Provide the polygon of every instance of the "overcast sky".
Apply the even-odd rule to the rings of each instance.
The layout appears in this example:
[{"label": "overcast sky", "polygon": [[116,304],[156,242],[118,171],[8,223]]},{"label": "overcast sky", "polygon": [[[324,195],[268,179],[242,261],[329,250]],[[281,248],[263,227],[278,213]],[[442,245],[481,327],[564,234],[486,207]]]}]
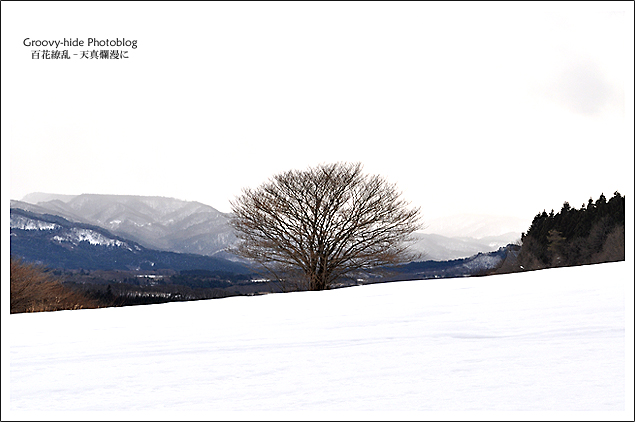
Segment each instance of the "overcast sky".
[{"label": "overcast sky", "polygon": [[[380,174],[396,185],[413,205],[420,206],[425,220],[460,213],[480,213],[530,218],[544,209],[559,208],[565,200],[576,207],[603,192],[609,198],[615,190],[633,198],[633,3],[587,4],[554,4],[299,3],[44,3],[2,2],[2,160],[3,204],[32,192],[155,195],[199,201],[225,212],[242,187],[257,187],[275,173],[335,161],[361,161],[367,173]],[[137,48],[97,47],[129,51],[127,60],[44,60],[32,59],[32,51],[52,48],[24,46],[25,40],[101,39],[137,40]],[[71,54],[95,48],[70,47]]]}]

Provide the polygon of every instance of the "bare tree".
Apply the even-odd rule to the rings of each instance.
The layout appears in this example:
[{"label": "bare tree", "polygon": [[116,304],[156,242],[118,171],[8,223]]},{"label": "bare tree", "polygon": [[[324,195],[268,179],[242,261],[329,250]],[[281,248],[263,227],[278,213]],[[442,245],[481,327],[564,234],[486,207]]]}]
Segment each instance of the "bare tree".
[{"label": "bare tree", "polygon": [[292,279],[299,280],[303,289],[321,290],[330,288],[335,281],[355,271],[410,262],[418,256],[407,251],[411,238],[411,234],[422,227],[419,223],[419,208],[408,209],[409,204],[402,199],[394,184],[389,184],[380,176],[362,174],[362,164],[337,163],[320,165],[305,171],[293,170],[276,175],[255,190],[247,188],[231,203],[233,215],[230,221],[240,241],[234,252],[259,264],[282,282]]}]

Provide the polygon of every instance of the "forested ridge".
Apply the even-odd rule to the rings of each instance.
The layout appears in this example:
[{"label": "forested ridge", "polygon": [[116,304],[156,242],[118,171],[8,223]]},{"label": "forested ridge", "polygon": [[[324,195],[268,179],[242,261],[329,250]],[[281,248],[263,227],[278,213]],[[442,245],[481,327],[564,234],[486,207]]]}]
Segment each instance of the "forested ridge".
[{"label": "forested ridge", "polygon": [[579,209],[570,206],[566,201],[558,213],[544,211],[535,216],[527,232],[521,235],[522,246],[517,260],[518,270],[531,270],[552,267],[571,266],[625,260],[625,197],[616,192],[608,201],[603,193],[595,202],[591,199]]}]

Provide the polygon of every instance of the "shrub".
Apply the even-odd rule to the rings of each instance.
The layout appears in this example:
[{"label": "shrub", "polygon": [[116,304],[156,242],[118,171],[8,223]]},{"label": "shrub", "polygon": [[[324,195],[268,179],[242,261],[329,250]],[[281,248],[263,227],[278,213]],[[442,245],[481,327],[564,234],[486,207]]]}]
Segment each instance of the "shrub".
[{"label": "shrub", "polygon": [[80,293],[71,290],[65,286],[51,274],[46,272],[44,268],[31,264],[24,263],[12,257],[10,264],[10,313],[18,313],[93,308],[98,307],[96,302],[87,298]]}]

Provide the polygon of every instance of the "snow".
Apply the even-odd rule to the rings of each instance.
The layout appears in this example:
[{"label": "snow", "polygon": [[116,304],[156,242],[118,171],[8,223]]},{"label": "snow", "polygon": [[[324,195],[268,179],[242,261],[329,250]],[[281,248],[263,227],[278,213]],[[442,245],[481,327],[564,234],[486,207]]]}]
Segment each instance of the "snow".
[{"label": "snow", "polygon": [[33,219],[19,215],[15,215],[11,214],[10,219],[10,229],[33,230],[54,230],[59,227],[57,224]]},{"label": "snow", "polygon": [[473,259],[463,264],[463,267],[473,270],[480,269],[484,270],[493,268],[497,266],[502,260],[502,258],[498,256],[491,256],[480,254]]},{"label": "snow", "polygon": [[[126,243],[116,239],[112,239],[92,230],[87,229],[71,228],[70,231],[62,235],[55,235],[52,239],[58,242],[69,242],[75,245],[82,241],[86,241],[93,245],[99,245],[117,247],[126,247],[131,250]],[[61,227],[57,224],[33,219],[19,215],[12,214],[10,218],[11,229],[32,230],[55,230]]]},{"label": "snow", "polygon": [[98,245],[116,247],[127,247],[131,250],[126,243],[116,239],[112,239],[92,230],[85,229],[71,228],[70,232],[62,236],[55,236],[52,238],[58,242],[69,242],[76,245],[80,242],[85,241],[89,242],[92,245]]},{"label": "snow", "polygon": [[162,411],[214,411],[448,411],[471,410],[510,411],[626,411],[625,304],[626,262],[494,276],[375,284],[318,292],[302,292],[129,307],[10,315],[7,329],[10,337],[10,408],[13,416],[28,415],[30,411],[74,410],[89,411]]}]

